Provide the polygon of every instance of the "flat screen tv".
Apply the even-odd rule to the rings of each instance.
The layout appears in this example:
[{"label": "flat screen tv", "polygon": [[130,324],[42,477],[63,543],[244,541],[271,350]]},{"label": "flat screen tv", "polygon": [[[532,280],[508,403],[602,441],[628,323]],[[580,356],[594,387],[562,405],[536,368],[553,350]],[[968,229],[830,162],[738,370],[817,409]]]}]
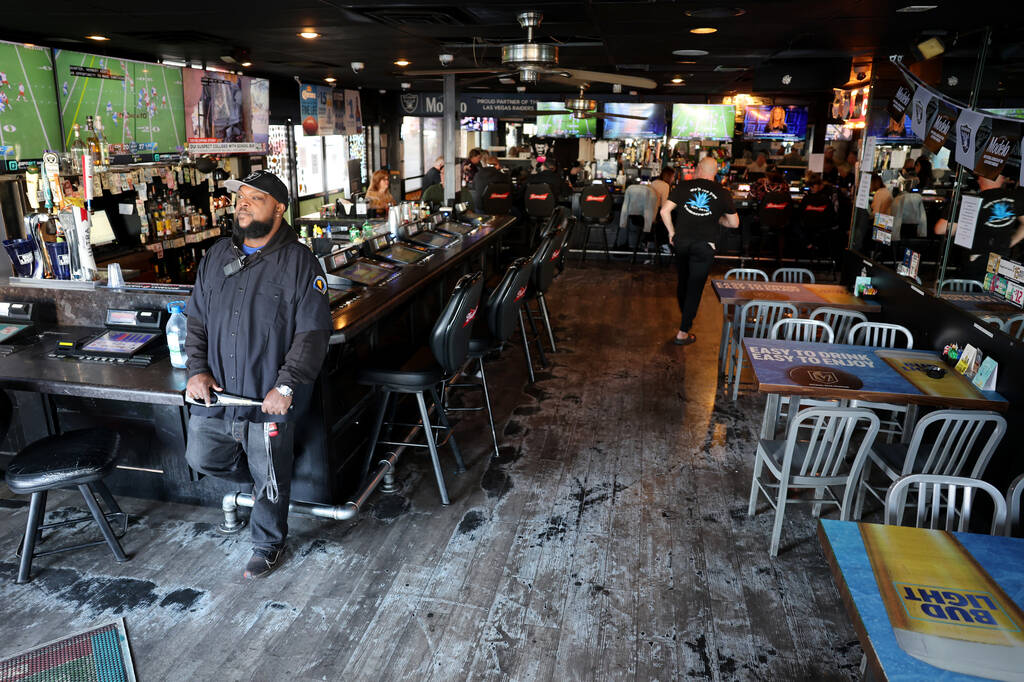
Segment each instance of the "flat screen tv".
[{"label": "flat screen tv", "polygon": [[206,153],[266,153],[269,140],[269,80],[215,71],[187,68],[182,71],[185,112],[185,133],[191,152]]},{"label": "flat screen tv", "polygon": [[746,107],[744,115],[743,128],[743,137],[748,140],[763,139],[775,139],[793,141],[803,140],[806,136],[808,117],[808,108],[803,106],[754,105]]},{"label": "flat screen tv", "polygon": [[1024,119],[1024,108],[988,108],[983,111],[1000,116],[1009,118]]},{"label": "flat screen tv", "polygon": [[[536,136],[541,137],[570,138],[575,137],[596,137],[597,127],[595,118],[581,119],[574,118],[569,114],[556,114],[554,115],[538,115],[536,125]],[[537,110],[565,110],[564,103],[560,101],[556,102],[537,102]]]},{"label": "flat screen tv", "polygon": [[[44,151],[60,152],[62,148],[58,103],[49,49],[33,46],[0,41],[0,69],[4,75],[0,82],[0,160],[13,163],[25,159],[41,159]],[[0,172],[8,169],[7,164],[0,166]]]},{"label": "flat screen tv", "polygon": [[603,105],[603,112],[607,114],[620,114],[645,117],[644,120],[617,118],[605,118],[603,137],[611,139],[636,138],[660,138],[664,136],[667,130],[665,113],[665,106],[661,103],[632,103],[608,102]]},{"label": "flat screen tv", "polygon": [[914,133],[910,115],[905,115],[902,124],[886,114],[883,118],[869,126],[868,135],[876,137],[879,143],[892,144],[908,144],[917,143],[921,141]]},{"label": "flat screen tv", "polygon": [[717,105],[673,103],[670,138],[685,140],[695,139],[728,140],[733,138],[735,123],[735,107],[731,105]]},{"label": "flat screen tv", "polygon": [[497,130],[497,122],[495,118],[489,117],[462,117],[460,126],[462,130],[474,132],[493,132]]},{"label": "flat screen tv", "polygon": [[848,128],[840,124],[827,124],[825,138],[826,141],[844,140],[852,140],[853,134],[852,128]]}]

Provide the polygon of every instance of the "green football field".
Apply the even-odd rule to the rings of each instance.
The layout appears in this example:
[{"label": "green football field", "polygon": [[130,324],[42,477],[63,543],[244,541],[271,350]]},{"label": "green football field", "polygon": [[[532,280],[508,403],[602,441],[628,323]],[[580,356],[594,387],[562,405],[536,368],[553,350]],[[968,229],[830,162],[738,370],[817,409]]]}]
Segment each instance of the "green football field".
[{"label": "green football field", "polygon": [[58,116],[58,108],[49,50],[44,48],[32,47],[0,41],[0,125],[0,156],[9,159],[40,159],[44,150],[60,151],[61,145]]},{"label": "green football field", "polygon": [[[109,144],[139,144],[141,150],[165,153],[180,151],[184,142],[184,105],[181,69],[146,63],[61,50],[56,53],[56,64],[60,94],[60,114],[65,126],[66,144],[70,143],[73,123],[79,123],[84,132],[87,116],[99,117]],[[80,67],[109,70],[111,78],[72,74],[72,67]],[[127,122],[123,113],[128,112]]]},{"label": "green football field", "polygon": [[677,139],[731,139],[734,133],[735,115],[735,109],[731,106],[691,104],[683,104],[677,103],[673,105],[670,137]]}]

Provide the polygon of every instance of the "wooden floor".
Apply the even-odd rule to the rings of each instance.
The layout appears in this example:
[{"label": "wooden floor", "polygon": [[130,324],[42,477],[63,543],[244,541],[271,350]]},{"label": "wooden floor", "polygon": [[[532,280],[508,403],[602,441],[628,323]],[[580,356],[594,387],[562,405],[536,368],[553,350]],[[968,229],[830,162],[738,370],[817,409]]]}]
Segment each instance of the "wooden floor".
[{"label": "wooden floor", "polygon": [[[808,509],[789,510],[779,558],[768,558],[771,514],[764,503],[753,520],[746,516],[753,447],[764,399],[746,395],[734,404],[716,391],[716,360],[721,311],[708,287],[696,326],[697,344],[683,349],[669,343],[678,322],[672,269],[595,264],[567,269],[550,295],[560,347],[551,368],[528,387],[520,348],[511,346],[488,370],[501,434],[501,458],[490,461],[485,423],[479,413],[464,418],[457,431],[470,471],[457,477],[444,453],[452,505],[442,507],[428,467],[418,454],[402,460],[403,496],[379,496],[356,524],[293,519],[288,563],[265,580],[245,584],[239,575],[250,550],[245,536],[225,538],[213,531],[220,515],[213,509],[124,499],[134,517],[124,546],[134,559],[118,566],[103,547],[37,559],[33,583],[16,586],[14,553],[27,509],[0,484],[0,657],[123,615],[140,680],[483,680],[809,680],[856,679],[862,653],[826,566]],[[52,499],[53,517],[74,513],[81,500],[65,494]]]}]

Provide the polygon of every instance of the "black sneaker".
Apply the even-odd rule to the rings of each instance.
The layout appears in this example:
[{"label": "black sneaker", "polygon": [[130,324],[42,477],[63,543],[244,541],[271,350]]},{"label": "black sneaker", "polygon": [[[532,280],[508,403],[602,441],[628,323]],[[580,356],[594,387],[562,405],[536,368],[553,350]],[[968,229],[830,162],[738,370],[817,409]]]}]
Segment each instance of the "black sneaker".
[{"label": "black sneaker", "polygon": [[247,563],[243,574],[244,578],[249,579],[265,577],[273,571],[283,562],[284,554],[284,549],[277,550],[254,550],[253,555]]}]

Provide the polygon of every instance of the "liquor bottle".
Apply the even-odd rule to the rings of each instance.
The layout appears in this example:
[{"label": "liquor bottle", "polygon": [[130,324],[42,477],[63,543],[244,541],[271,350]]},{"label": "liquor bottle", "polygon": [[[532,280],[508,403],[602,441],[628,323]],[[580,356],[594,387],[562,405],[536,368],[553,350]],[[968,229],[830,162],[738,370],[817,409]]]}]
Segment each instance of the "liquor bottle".
[{"label": "liquor bottle", "polygon": [[109,150],[109,145],[104,133],[101,119],[96,118],[94,122],[94,130],[98,139],[99,149],[99,155],[98,159],[99,165],[106,167],[110,165]]},{"label": "liquor bottle", "polygon": [[86,142],[95,164],[101,160],[101,154],[100,143],[95,131],[92,116],[87,116],[87,124]]},{"label": "liquor bottle", "polygon": [[78,123],[74,123],[72,127],[72,140],[69,146],[69,150],[72,157],[72,169],[74,173],[82,173],[81,163],[82,156],[88,152],[88,148],[81,136],[81,128]]}]

